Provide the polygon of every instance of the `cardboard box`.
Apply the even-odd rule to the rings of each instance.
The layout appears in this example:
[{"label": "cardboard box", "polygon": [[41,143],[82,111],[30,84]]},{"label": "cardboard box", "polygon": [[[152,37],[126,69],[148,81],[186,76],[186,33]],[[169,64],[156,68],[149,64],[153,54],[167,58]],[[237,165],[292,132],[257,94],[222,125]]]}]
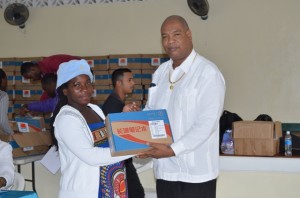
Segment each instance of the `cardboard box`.
[{"label": "cardboard box", "polygon": [[94,70],[94,84],[97,85],[110,85],[111,83],[111,77],[108,72],[106,69],[106,71],[102,70],[104,71],[100,70]]},{"label": "cardboard box", "polygon": [[24,86],[16,85],[14,92],[14,99],[17,100],[39,100],[43,92],[41,86],[31,85],[33,86],[26,85],[28,86],[22,85]]},{"label": "cardboard box", "polygon": [[170,59],[167,54],[142,54],[141,58],[142,60],[142,70],[147,69],[145,70],[151,69],[149,70],[153,69],[156,70],[157,67],[163,63],[169,60]]},{"label": "cardboard box", "polygon": [[152,110],[150,111],[128,112],[116,113],[108,114],[106,121],[106,126],[108,133],[108,137],[112,156],[118,156],[122,155],[137,154],[150,148],[145,144],[148,142],[162,143],[169,144],[173,143],[173,139],[170,125],[166,110]]},{"label": "cardboard box", "polygon": [[141,68],[141,55],[139,54],[127,54],[123,55],[109,55],[109,68],[110,70],[114,70],[120,68],[127,68],[135,70],[140,70]]},{"label": "cardboard box", "polygon": [[14,72],[15,70],[16,65],[16,61],[11,59],[14,59],[12,58],[1,58],[0,61],[0,68],[4,70],[6,72]]},{"label": "cardboard box", "polygon": [[43,117],[15,117],[15,121],[16,121],[18,127],[18,131],[21,132],[36,132],[45,131],[45,122]]},{"label": "cardboard box", "polygon": [[150,85],[151,84],[147,85],[143,85],[144,87],[144,100],[146,100],[147,102],[148,97],[148,93]]},{"label": "cardboard box", "polygon": [[19,157],[28,156],[32,155],[43,154],[47,152],[51,143],[51,137],[50,132],[46,131],[48,132],[41,132],[35,133],[37,132],[32,132],[24,133],[16,132],[12,135],[0,134],[0,139],[3,141],[10,143],[13,148],[13,157]]},{"label": "cardboard box", "polygon": [[108,56],[83,56],[82,58],[88,61],[89,64],[93,71],[98,70],[100,70],[107,71],[109,67],[108,67],[109,65]]},{"label": "cardboard box", "polygon": [[5,133],[0,133],[0,139],[3,141],[10,143],[13,148],[13,157],[19,157],[28,156],[32,155],[43,154],[47,152],[52,142],[52,139],[49,131],[42,131],[36,132],[38,131],[30,132],[18,132],[19,128],[18,130],[17,122],[13,121],[9,121],[10,124],[15,133],[11,135],[3,134]]},{"label": "cardboard box", "polygon": [[282,135],[281,122],[257,121],[238,121],[233,123],[233,131],[234,145],[235,155],[263,156],[273,156],[279,153],[279,139]]},{"label": "cardboard box", "polygon": [[94,92],[92,96],[92,100],[97,100],[95,101],[100,100],[105,101],[108,97],[113,91],[113,87],[109,85],[95,85],[94,88]]},{"label": "cardboard box", "polygon": [[9,100],[10,101],[11,101],[15,98],[15,94],[14,87],[13,85],[9,85],[8,84],[6,93],[8,94]]},{"label": "cardboard box", "polygon": [[141,77],[141,81],[143,82],[140,82],[144,85],[150,85],[152,81],[152,77],[155,71],[155,69],[143,69],[142,72]]},{"label": "cardboard box", "polygon": [[6,72],[7,78],[7,85],[10,86],[14,85],[15,83],[15,77],[14,73],[15,72],[10,71]]}]

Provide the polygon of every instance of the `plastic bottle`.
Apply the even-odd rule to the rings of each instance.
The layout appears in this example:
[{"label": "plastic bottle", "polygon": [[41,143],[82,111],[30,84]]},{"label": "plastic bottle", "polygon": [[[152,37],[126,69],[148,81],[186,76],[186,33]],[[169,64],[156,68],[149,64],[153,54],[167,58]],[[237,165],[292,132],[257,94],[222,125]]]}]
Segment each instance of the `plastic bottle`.
[{"label": "plastic bottle", "polygon": [[223,154],[234,154],[234,144],[232,136],[232,130],[226,130],[224,134],[223,133],[223,137],[221,145],[221,150]]},{"label": "plastic bottle", "polygon": [[290,134],[290,131],[286,131],[285,140],[285,156],[292,156],[292,138]]}]

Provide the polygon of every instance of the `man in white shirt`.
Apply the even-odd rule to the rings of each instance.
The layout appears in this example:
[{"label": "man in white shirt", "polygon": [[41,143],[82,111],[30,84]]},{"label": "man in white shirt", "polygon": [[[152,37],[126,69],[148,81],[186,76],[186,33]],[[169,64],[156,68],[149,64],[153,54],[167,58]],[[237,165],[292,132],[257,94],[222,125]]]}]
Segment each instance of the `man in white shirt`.
[{"label": "man in white shirt", "polygon": [[13,185],[14,177],[14,167],[12,153],[12,147],[7,143],[0,140],[0,190],[3,190],[8,189]]},{"label": "man in white shirt", "polygon": [[216,179],[219,173],[219,119],[223,109],[225,93],[225,82],[223,77],[216,65],[198,54],[193,48],[192,39],[192,34],[186,21],[181,16],[170,16],[163,23],[161,27],[162,44],[166,52],[171,59],[160,66],[153,75],[152,85],[149,89],[148,95],[148,99],[145,110],[162,109],[167,109],[173,135],[174,143],[170,145],[156,144],[150,143],[152,149],[140,155],[139,158],[154,157],[154,173],[157,180],[156,186],[158,198],[181,198],[185,197],[192,198],[212,198],[216,197]]}]

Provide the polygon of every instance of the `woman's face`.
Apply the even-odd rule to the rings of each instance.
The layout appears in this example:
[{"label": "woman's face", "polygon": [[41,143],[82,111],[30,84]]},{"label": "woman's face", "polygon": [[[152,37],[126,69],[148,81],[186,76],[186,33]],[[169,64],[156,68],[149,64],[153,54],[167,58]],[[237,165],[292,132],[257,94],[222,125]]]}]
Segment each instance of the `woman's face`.
[{"label": "woman's face", "polygon": [[88,75],[82,74],[70,80],[67,84],[67,88],[63,90],[64,95],[66,95],[68,99],[68,104],[73,107],[77,109],[79,109],[84,106],[85,106],[91,101],[91,97],[94,91],[92,83]]}]

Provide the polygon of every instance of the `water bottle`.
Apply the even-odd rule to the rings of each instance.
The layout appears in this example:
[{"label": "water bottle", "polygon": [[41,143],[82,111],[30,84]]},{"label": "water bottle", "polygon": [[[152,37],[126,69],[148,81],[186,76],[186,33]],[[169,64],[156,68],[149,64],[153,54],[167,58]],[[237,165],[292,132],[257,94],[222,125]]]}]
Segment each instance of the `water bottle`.
[{"label": "water bottle", "polygon": [[224,134],[223,133],[223,137],[221,145],[221,152],[224,154],[234,154],[234,144],[232,136],[232,130],[228,130],[230,129],[226,130]]},{"label": "water bottle", "polygon": [[290,134],[290,131],[286,131],[285,140],[285,156],[292,156],[292,138]]}]

